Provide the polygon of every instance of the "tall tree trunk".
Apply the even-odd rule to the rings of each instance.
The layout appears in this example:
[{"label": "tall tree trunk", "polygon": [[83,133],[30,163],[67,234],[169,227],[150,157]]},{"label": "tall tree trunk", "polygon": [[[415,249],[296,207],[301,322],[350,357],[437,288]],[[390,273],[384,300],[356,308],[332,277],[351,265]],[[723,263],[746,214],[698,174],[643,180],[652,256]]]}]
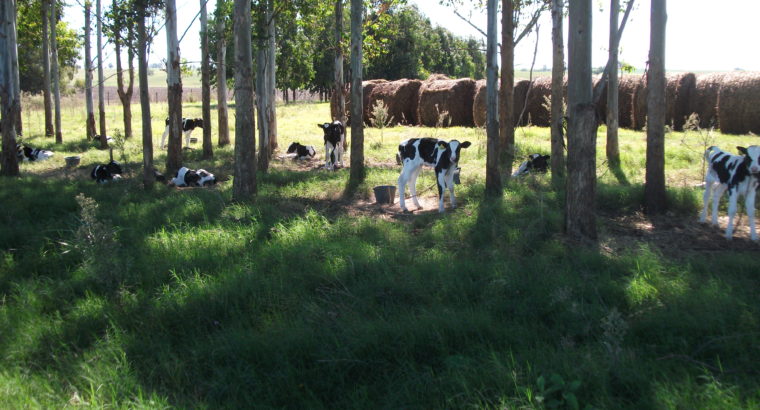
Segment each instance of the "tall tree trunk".
[{"label": "tall tree trunk", "polygon": [[51,0],[42,0],[42,55],[43,73],[44,77],[43,82],[43,99],[44,107],[45,129],[45,136],[51,137],[55,134],[54,130],[52,105],[51,86],[50,52],[49,49],[49,12]]},{"label": "tall tree trunk", "polygon": [[143,184],[146,189],[151,188],[155,181],[153,154],[152,131],[148,76],[147,43],[147,37],[145,21],[146,17],[145,12],[145,7],[138,9],[138,63],[139,86],[142,126],[143,171]]},{"label": "tall tree trunk", "polygon": [[274,0],[267,1],[267,40],[268,58],[267,62],[269,66],[267,72],[267,90],[268,94],[267,115],[267,119],[269,123],[267,128],[269,133],[268,138],[269,145],[268,152],[270,158],[278,146],[277,137],[276,104],[275,106],[276,96],[276,40],[274,6]]},{"label": "tall tree trunk", "polygon": [[[217,60],[216,64],[217,76],[217,100],[218,122],[218,143],[220,147],[226,146],[230,143],[228,121],[226,71],[226,51],[225,18],[224,13],[217,13],[216,22],[216,28],[218,41],[217,46]],[[218,9],[221,3],[217,3]]]},{"label": "tall tree trunk", "polygon": [[363,53],[363,23],[364,5],[362,0],[351,0],[351,60],[350,64],[351,70],[351,113],[353,120],[351,124],[351,158],[350,181],[355,185],[364,180],[365,175],[364,164],[364,124],[362,120],[363,106],[363,94],[362,79],[363,67],[362,63]]},{"label": "tall tree trunk", "polygon": [[564,59],[563,21],[564,9],[564,0],[552,0],[552,35],[553,57],[551,95],[551,160],[552,182],[555,187],[561,186],[564,181],[565,173],[565,163],[563,125],[564,117],[564,104],[563,87],[565,66]]},{"label": "tall tree trunk", "polygon": [[[344,77],[343,67],[344,63],[344,59],[342,43],[343,31],[343,0],[335,0],[335,17],[336,21],[335,30],[335,50],[334,73],[335,89],[337,105],[337,118],[333,120],[339,120],[345,125],[347,121],[347,117],[345,112]],[[362,117],[359,117],[359,121],[361,122]],[[344,150],[346,145],[344,143]]]},{"label": "tall tree trunk", "polygon": [[254,198],[257,189],[256,180],[255,117],[254,119],[251,37],[251,4],[249,0],[234,0],[233,26],[235,43],[235,131],[236,135],[233,189],[233,201],[246,201]]},{"label": "tall tree trunk", "polygon": [[514,115],[514,43],[514,0],[502,0],[502,31],[501,76],[499,116],[501,160],[502,172],[507,180],[511,177],[514,158],[515,132]]},{"label": "tall tree trunk", "polygon": [[618,139],[618,115],[619,111],[618,102],[618,91],[619,87],[618,76],[618,58],[619,38],[617,34],[618,26],[619,9],[620,7],[619,0],[610,0],[610,20],[609,43],[609,74],[607,96],[607,113],[606,117],[607,129],[606,154],[608,162],[611,167],[617,167],[620,163],[620,157]]},{"label": "tall tree trunk", "polygon": [[97,44],[98,79],[98,99],[99,121],[100,145],[101,149],[108,149],[105,112],[105,99],[104,82],[103,63],[102,30],[102,25],[101,0],[96,0],[96,16],[97,22],[96,26]]},{"label": "tall tree trunk", "polygon": [[[133,70],[130,63],[130,82],[128,91],[124,89],[124,80],[121,53],[122,40],[120,34],[117,30],[114,30],[114,42],[116,62],[117,92],[119,98],[122,105],[123,112],[124,134],[124,138],[128,139],[132,137],[131,117],[131,93],[133,82]],[[118,6],[114,0],[113,5],[114,9]]]},{"label": "tall tree trunk", "polygon": [[568,236],[577,240],[596,240],[595,209],[596,167],[596,134],[597,126],[593,101],[593,94],[591,74],[592,32],[592,9],[591,0],[575,0],[569,4],[569,56],[568,79],[568,112],[569,116],[568,143],[565,228]]},{"label": "tall tree trunk", "polygon": [[201,44],[202,59],[201,64],[202,86],[202,114],[204,126],[203,129],[203,159],[207,160],[213,158],[213,147],[211,133],[211,115],[210,100],[211,96],[210,83],[210,67],[207,12],[206,4],[207,0],[200,0]]},{"label": "tall tree trunk", "polygon": [[12,15],[12,24],[9,29],[10,51],[11,74],[13,78],[15,95],[14,97],[18,102],[18,108],[16,111],[15,125],[17,135],[23,135],[23,126],[21,112],[21,96],[20,79],[18,59],[17,40],[16,0],[11,0],[10,2],[14,7]]},{"label": "tall tree trunk", "polygon": [[95,123],[94,107],[92,91],[92,69],[91,42],[91,28],[90,26],[91,4],[90,0],[86,0],[84,5],[85,9],[85,36],[84,40],[85,54],[85,88],[86,110],[86,135],[88,140],[91,140],[97,133]]},{"label": "tall tree trunk", "polygon": [[490,196],[500,196],[502,191],[501,178],[499,171],[499,141],[498,94],[497,83],[498,79],[497,30],[497,23],[498,5],[497,0],[488,0],[487,7],[488,16],[487,21],[487,80],[486,97],[487,115],[486,120],[487,142],[486,183],[486,193]]},{"label": "tall tree trunk", "polygon": [[62,143],[61,116],[60,80],[58,57],[57,34],[57,4],[53,1],[50,16],[50,29],[51,37],[50,39],[52,68],[51,72],[53,84],[54,107],[55,121],[55,135],[56,143]]},{"label": "tall tree trunk", "polygon": [[256,61],[256,101],[258,117],[259,140],[258,143],[259,147],[257,165],[258,170],[264,172],[268,171],[269,161],[269,122],[267,118],[267,110],[269,94],[266,89],[267,85],[268,70],[269,66],[267,62],[268,57],[267,53],[268,51],[261,40],[258,46]]},{"label": "tall tree trunk", "polygon": [[2,151],[0,155],[0,176],[19,176],[19,169],[17,155],[16,130],[15,125],[17,114],[20,108],[19,92],[16,88],[15,73],[18,72],[18,66],[14,67],[14,61],[11,57],[13,53],[11,49],[16,47],[12,31],[15,31],[15,16],[16,12],[15,1],[2,1],[0,5],[0,105],[1,114],[0,123],[2,130]]},{"label": "tall tree trunk", "polygon": [[665,41],[667,14],[666,10],[666,0],[651,0],[650,26],[650,40],[649,67],[647,78],[648,93],[647,98],[647,147],[645,193],[645,212],[650,215],[664,212],[667,206],[664,168],[665,162],[664,150],[665,102]]},{"label": "tall tree trunk", "polygon": [[169,121],[169,136],[167,157],[166,164],[166,171],[168,176],[174,175],[182,165],[182,89],[180,69],[180,63],[179,46],[177,34],[177,18],[175,0],[166,0],[166,7],[167,58],[167,75],[168,95]]}]

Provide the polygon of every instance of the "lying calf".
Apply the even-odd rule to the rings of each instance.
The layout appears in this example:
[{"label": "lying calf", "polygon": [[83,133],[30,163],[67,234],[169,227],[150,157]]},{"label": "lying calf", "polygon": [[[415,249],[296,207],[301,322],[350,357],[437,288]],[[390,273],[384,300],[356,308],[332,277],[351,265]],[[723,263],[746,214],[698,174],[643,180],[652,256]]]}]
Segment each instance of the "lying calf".
[{"label": "lying calf", "polygon": [[512,175],[512,177],[517,177],[537,172],[540,173],[546,173],[549,167],[549,162],[550,156],[548,155],[534,154],[529,155],[527,160],[523,162],[520,166]]},{"label": "lying calf", "polygon": [[17,157],[19,161],[41,161],[50,158],[55,154],[52,151],[29,147],[22,144],[17,144]]},{"label": "lying calf", "polygon": [[91,173],[91,178],[95,180],[98,183],[102,184],[112,180],[121,179],[122,169],[119,163],[115,161],[111,160],[108,164],[103,165],[103,164],[96,165],[93,169]]},{"label": "lying calf", "polygon": [[707,172],[705,178],[704,207],[699,221],[705,222],[707,218],[708,205],[712,192],[712,225],[718,225],[717,215],[719,202],[724,193],[728,193],[729,202],[728,211],[729,219],[725,234],[727,239],[731,239],[733,232],[733,221],[737,208],[738,197],[745,197],[745,207],[749,221],[752,240],[757,240],[754,215],[756,190],[760,184],[760,146],[736,147],[744,155],[732,155],[712,145],[704,154],[708,164]]},{"label": "lying calf", "polygon": [[193,170],[183,167],[181,167],[174,178],[170,181],[169,186],[187,187],[185,186],[194,187],[202,187],[208,185],[216,184],[216,179],[214,175],[203,169]]},{"label": "lying calf", "polygon": [[304,160],[308,159],[315,156],[316,152],[313,146],[306,146],[302,145],[298,142],[293,142],[287,150],[287,154],[295,154],[295,159]]}]

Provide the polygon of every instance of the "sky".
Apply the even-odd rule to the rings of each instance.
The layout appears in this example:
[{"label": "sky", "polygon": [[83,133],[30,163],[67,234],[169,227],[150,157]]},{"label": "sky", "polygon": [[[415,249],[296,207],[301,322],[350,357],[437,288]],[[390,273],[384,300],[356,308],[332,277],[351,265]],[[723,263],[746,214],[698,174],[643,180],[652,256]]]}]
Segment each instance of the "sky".
[{"label": "sky", "polygon": [[[668,13],[665,63],[667,71],[724,71],[738,69],[760,71],[760,53],[744,46],[744,41],[750,41],[753,45],[760,36],[760,25],[757,20],[760,10],[760,0],[667,0]],[[620,60],[642,70],[646,64],[649,46],[649,0],[637,0],[626,27],[620,44],[621,52]],[[190,26],[180,45],[180,56],[192,62],[200,60],[199,35],[199,20],[191,22],[198,12],[201,0],[177,0],[179,36]],[[439,4],[439,0],[407,0],[411,4],[415,4],[430,20],[433,25],[443,26],[458,35],[485,39],[482,34],[454,14],[453,9]],[[593,47],[592,66],[597,67],[605,65],[607,56],[609,21],[609,0],[592,0],[595,10],[593,17]],[[535,68],[551,67],[551,18],[548,12],[539,21],[539,46],[536,58]],[[532,61],[536,37],[535,31],[517,45],[515,63],[516,69],[529,69]],[[72,28],[81,30],[83,23],[83,12],[76,2],[70,2],[63,18],[72,24]],[[166,56],[166,35],[161,31],[152,47],[151,63],[159,63]],[[486,14],[467,6],[458,9],[463,16],[469,16],[472,23],[486,32]],[[207,6],[210,13],[215,9],[216,0],[208,0]],[[113,51],[107,50],[107,61],[113,61]],[[565,42],[567,42],[567,19],[565,19]],[[466,3],[474,3],[470,0],[462,0]]]}]

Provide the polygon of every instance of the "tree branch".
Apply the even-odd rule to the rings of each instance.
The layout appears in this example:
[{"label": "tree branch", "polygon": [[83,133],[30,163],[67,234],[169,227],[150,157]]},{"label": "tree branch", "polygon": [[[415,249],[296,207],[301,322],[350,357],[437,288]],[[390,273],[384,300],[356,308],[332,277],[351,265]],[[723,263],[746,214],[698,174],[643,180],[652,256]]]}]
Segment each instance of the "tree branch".
[{"label": "tree branch", "polygon": [[[607,86],[607,78],[611,69],[611,61],[608,60],[600,80],[595,87],[593,91],[593,101],[596,106],[600,100],[603,93]],[[632,9],[635,0],[629,0],[622,20],[616,36],[616,41],[619,45],[628,18]]]},{"label": "tree branch", "polygon": [[514,41],[515,46],[529,33],[536,24],[541,14],[545,10],[545,6],[540,6],[534,13],[531,19],[520,34]]},{"label": "tree branch", "polygon": [[468,19],[463,16],[455,9],[454,11],[453,9],[454,14],[467,23],[485,37],[487,37],[487,34],[480,29],[480,28],[475,25]]}]

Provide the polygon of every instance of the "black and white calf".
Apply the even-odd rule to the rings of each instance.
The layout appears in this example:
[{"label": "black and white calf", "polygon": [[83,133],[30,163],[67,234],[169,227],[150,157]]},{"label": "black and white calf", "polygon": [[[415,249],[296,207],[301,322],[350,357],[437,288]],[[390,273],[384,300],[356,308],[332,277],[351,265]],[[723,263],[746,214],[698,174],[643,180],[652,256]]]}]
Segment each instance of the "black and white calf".
[{"label": "black and white calf", "polygon": [[456,208],[456,199],[454,193],[454,175],[458,167],[458,161],[460,157],[460,149],[470,147],[470,141],[460,142],[454,139],[448,142],[432,138],[414,138],[402,142],[399,146],[399,155],[403,164],[402,170],[398,180],[399,201],[402,211],[408,211],[405,205],[405,188],[408,183],[414,204],[418,208],[422,208],[417,199],[416,188],[416,180],[423,165],[434,167],[437,182],[439,197],[439,212],[444,212],[444,193],[447,188],[450,193],[451,208]]},{"label": "black and white calf", "polygon": [[549,163],[550,155],[530,154],[527,160],[523,162],[520,166],[512,175],[512,177],[517,177],[525,175],[529,173],[546,173],[549,167]]},{"label": "black and white calf", "polygon": [[306,146],[302,145],[298,142],[293,142],[287,150],[287,154],[295,154],[295,159],[304,160],[314,157],[317,154],[313,146]]},{"label": "black and white calf", "polygon": [[19,161],[28,161],[32,162],[37,161],[41,161],[50,158],[55,154],[52,151],[29,147],[22,144],[17,144],[17,157]]},{"label": "black and white calf", "polygon": [[[106,141],[109,145],[110,144],[113,142],[113,138],[109,136],[106,136]],[[93,138],[94,141],[100,141],[101,137],[100,135],[94,135]]]},{"label": "black and white calf", "polygon": [[182,187],[190,186],[191,187],[202,187],[208,185],[212,185],[216,183],[216,179],[214,175],[203,169],[193,170],[183,167],[178,170],[178,171],[174,178],[170,181],[170,185]]},{"label": "black and white calf", "polygon": [[757,240],[754,215],[756,191],[760,183],[760,146],[736,147],[744,155],[733,155],[726,152],[717,147],[713,146],[706,150],[705,157],[708,163],[708,167],[705,179],[704,206],[700,221],[705,222],[707,218],[708,205],[712,191],[712,225],[718,225],[717,215],[719,202],[724,193],[728,192],[729,203],[728,210],[729,219],[725,235],[727,239],[731,239],[733,232],[733,221],[737,208],[737,203],[740,196],[745,198],[745,207],[749,221],[752,240]]},{"label": "black and white calf", "polygon": [[96,165],[91,172],[91,176],[96,182],[101,184],[113,180],[117,179],[121,179],[122,169],[119,163],[112,160],[107,164],[103,165],[103,164]]},{"label": "black and white calf", "polygon": [[[189,147],[190,143],[190,136],[195,128],[199,128],[203,129],[204,127],[203,118],[197,118],[194,119],[190,118],[182,118],[182,130],[184,134],[185,142],[185,147]],[[170,119],[168,117],[165,121],[166,126],[162,138],[160,147],[163,149],[166,148],[165,142],[170,130],[169,123]]]},{"label": "black and white calf", "polygon": [[318,124],[318,127],[322,128],[324,132],[325,152],[326,150],[325,161],[325,168],[333,170],[336,164],[343,168],[343,147],[345,139],[345,126],[339,121],[337,120],[332,123],[328,123]]}]

